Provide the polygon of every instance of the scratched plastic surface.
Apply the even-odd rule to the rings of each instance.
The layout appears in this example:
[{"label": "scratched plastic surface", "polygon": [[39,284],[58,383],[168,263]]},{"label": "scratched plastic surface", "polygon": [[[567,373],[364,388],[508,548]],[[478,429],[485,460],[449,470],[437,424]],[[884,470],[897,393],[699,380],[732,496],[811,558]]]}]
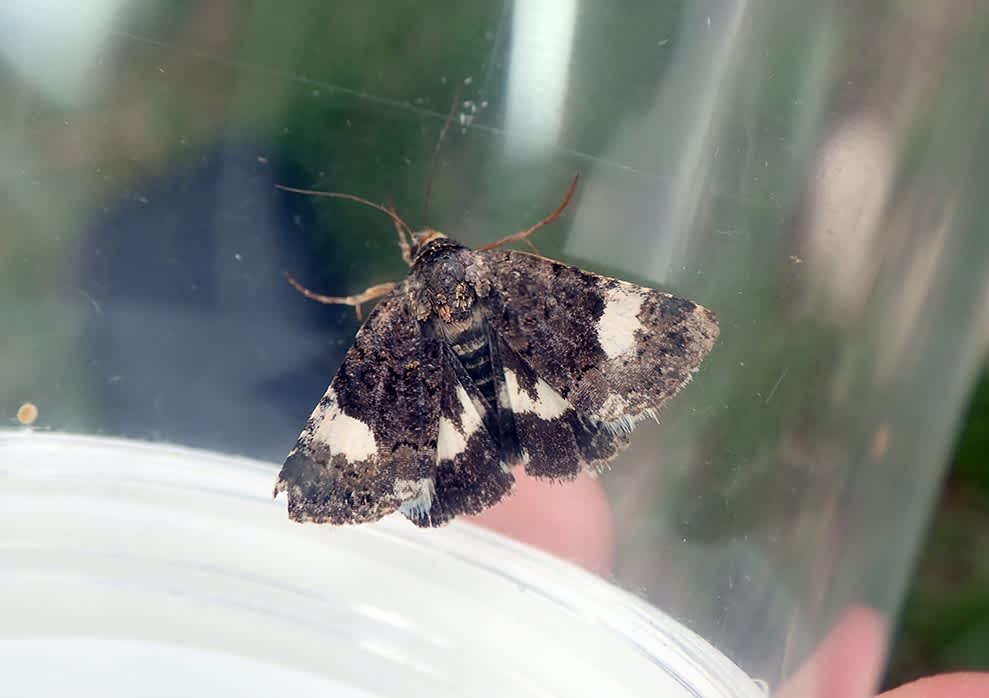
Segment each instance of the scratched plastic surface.
[{"label": "scratched plastic surface", "polygon": [[274,471],[270,465],[186,449],[96,438],[0,433],[0,581],[0,674],[10,695],[149,696],[284,695],[384,696],[760,696],[759,687],[702,639],[630,595],[573,566],[466,524],[423,533],[400,519],[360,528],[301,527],[287,521],[284,502],[267,497]]}]

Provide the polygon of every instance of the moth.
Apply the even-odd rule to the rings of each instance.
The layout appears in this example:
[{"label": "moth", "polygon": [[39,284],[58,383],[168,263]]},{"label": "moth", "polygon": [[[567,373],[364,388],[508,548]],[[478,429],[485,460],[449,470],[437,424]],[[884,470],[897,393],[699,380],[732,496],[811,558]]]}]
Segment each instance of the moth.
[{"label": "moth", "polygon": [[627,446],[633,425],[656,412],[684,387],[717,340],[719,329],[715,314],[696,303],[659,291],[585,271],[535,254],[502,248],[505,244],[522,241],[560,216],[576,190],[576,176],[559,208],[534,226],[474,250],[431,228],[415,232],[390,208],[347,194],[281,188],[359,201],[392,216],[409,273],[401,283],[377,285],[356,296],[334,297],[313,293],[288,277],[298,290],[313,300],[356,306],[381,298],[360,329],[339,370],[312,413],[280,471],[273,493],[288,492],[288,513],[293,520],[346,525],[369,522],[398,511],[419,527],[439,526],[462,514],[475,514],[503,499],[513,488],[512,466],[522,464],[527,475],[567,481],[585,470],[597,471]]}]

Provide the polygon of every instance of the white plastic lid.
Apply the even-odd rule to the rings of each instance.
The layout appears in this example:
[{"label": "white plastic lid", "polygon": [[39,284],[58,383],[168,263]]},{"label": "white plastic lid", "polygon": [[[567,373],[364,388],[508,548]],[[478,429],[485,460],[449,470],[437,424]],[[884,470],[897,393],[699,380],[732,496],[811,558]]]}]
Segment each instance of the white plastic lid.
[{"label": "white plastic lid", "polygon": [[415,696],[761,696],[761,687],[697,635],[640,600],[573,565],[466,523],[420,531],[400,517],[360,527],[301,526],[287,520],[284,499],[272,500],[273,465],[201,451],[113,439],[20,432],[0,432],[0,674],[9,695],[176,696],[256,695]]}]

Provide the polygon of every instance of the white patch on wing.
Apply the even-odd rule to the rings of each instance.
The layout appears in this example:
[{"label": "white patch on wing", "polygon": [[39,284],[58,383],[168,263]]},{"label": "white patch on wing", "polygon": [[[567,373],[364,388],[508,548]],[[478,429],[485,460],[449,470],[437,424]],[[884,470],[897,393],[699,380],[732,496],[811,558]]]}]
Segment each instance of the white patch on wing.
[{"label": "white patch on wing", "polygon": [[328,445],[331,454],[341,454],[348,460],[354,462],[366,460],[378,451],[372,429],[362,421],[344,414],[338,407],[335,396],[331,394],[332,401],[322,414],[313,433],[313,439]]},{"label": "white patch on wing", "polygon": [[393,488],[394,496],[400,500],[399,510],[409,518],[419,519],[430,511],[435,491],[435,484],[433,479],[428,477],[415,480],[396,479]]},{"label": "white patch on wing", "polygon": [[460,415],[461,429],[457,428],[453,421],[444,416],[440,416],[437,440],[437,462],[444,460],[451,460],[465,451],[470,436],[482,426],[482,420],[478,410],[465,389],[459,383],[456,387],[456,393],[461,409]]},{"label": "white patch on wing", "polygon": [[567,401],[541,378],[537,378],[535,386],[536,398],[532,399],[528,392],[519,387],[517,376],[511,369],[506,368],[504,387],[507,393],[508,403],[513,411],[517,413],[534,413],[539,417],[546,420],[558,418],[568,410],[572,408],[571,404]]},{"label": "white patch on wing", "polygon": [[634,351],[636,346],[635,331],[644,328],[638,317],[646,295],[638,290],[631,290],[620,285],[607,290],[604,310],[597,324],[597,339],[609,359],[614,359]]},{"label": "white patch on wing", "polygon": [[445,417],[440,417],[437,441],[437,461],[450,460],[461,453],[466,449],[466,439],[456,428],[452,421]]}]

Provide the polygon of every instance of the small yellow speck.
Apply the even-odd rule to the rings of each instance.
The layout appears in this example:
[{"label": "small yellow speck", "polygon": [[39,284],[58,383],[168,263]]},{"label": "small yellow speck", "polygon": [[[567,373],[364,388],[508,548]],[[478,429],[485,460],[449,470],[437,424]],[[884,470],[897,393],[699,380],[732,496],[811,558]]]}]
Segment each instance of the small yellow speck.
[{"label": "small yellow speck", "polygon": [[17,412],[17,420],[23,425],[29,425],[35,422],[39,415],[39,411],[36,405],[30,402],[26,402],[20,406]]}]

